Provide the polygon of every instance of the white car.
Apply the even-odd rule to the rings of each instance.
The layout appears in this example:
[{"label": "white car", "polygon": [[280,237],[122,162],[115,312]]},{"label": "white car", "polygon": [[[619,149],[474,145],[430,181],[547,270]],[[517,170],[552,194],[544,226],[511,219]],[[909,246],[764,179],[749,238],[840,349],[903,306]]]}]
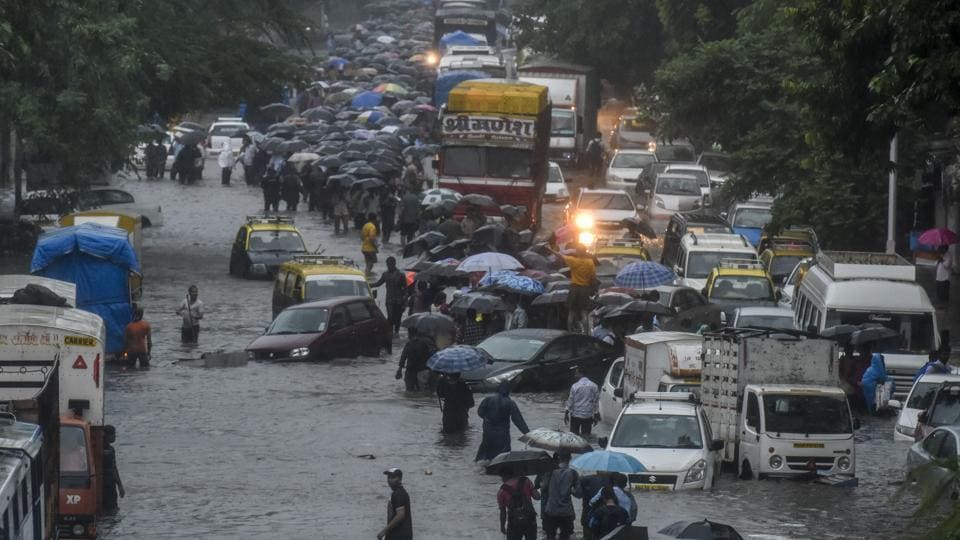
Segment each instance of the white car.
[{"label": "white car", "polygon": [[621,411],[605,449],[633,456],[645,466],[646,472],[628,475],[630,485],[633,490],[666,490],[711,489],[719,477],[721,456],[719,450],[723,448],[723,441],[714,440],[710,425],[701,407],[692,394],[680,392],[639,392],[634,394],[634,400]]},{"label": "white car", "polygon": [[921,377],[915,382],[902,405],[896,424],[894,434],[894,440],[903,441],[914,441],[918,415],[929,408],[941,383],[949,381],[960,381],[960,374],[928,374]]},{"label": "white car", "polygon": [[79,203],[80,209],[86,210],[90,209],[101,208],[133,214],[141,215],[143,227],[159,226],[163,224],[162,207],[138,204],[130,193],[122,190],[111,188],[103,188],[101,189],[92,189],[79,193]]},{"label": "white car", "polygon": [[234,134],[238,131],[244,129],[249,129],[249,125],[237,117],[222,117],[210,125],[207,136],[207,147],[212,155],[218,155],[225,141],[229,141],[231,149],[234,153],[238,153],[242,145],[242,137],[235,137]]},{"label": "white car", "polygon": [[620,230],[622,220],[639,217],[634,200],[627,191],[616,189],[581,189],[575,205],[568,204],[566,211],[567,222],[575,224],[579,230],[591,230],[595,225],[597,229]]},{"label": "white car", "polygon": [[665,231],[672,215],[677,212],[696,210],[702,208],[703,200],[699,181],[696,177],[685,174],[669,173],[661,173],[656,179],[653,188],[649,193],[645,206],[652,226],[657,232]]},{"label": "white car", "polygon": [[567,201],[569,198],[569,192],[566,186],[565,179],[559,164],[553,162],[549,162],[549,169],[547,183],[545,189],[545,200],[558,202]]},{"label": "white car", "polygon": [[697,164],[703,166],[708,170],[711,186],[715,189],[720,187],[725,184],[729,176],[730,164],[729,156],[725,154],[717,152],[702,152],[697,160]]},{"label": "white car", "polygon": [[636,149],[622,149],[615,152],[609,163],[606,173],[606,186],[610,188],[623,189],[633,192],[636,188],[638,179],[645,169],[657,160],[656,154],[652,151]]},{"label": "white car", "polygon": [[790,308],[782,307],[746,306],[748,307],[740,307],[735,310],[733,316],[733,328],[749,328],[795,330],[794,313]]},{"label": "white car", "polygon": [[439,203],[446,200],[458,201],[462,198],[462,194],[454,190],[445,188],[433,188],[425,191],[421,192],[421,205],[424,207]]},{"label": "white car", "polygon": [[712,201],[712,196],[711,183],[709,173],[705,167],[696,164],[674,163],[667,166],[662,174],[669,174],[674,173],[689,176],[693,176],[697,178],[702,196],[703,206],[710,206]]},{"label": "white car", "polygon": [[948,482],[947,490],[941,497],[945,500],[956,500],[960,494],[960,484],[957,480],[955,470],[944,462],[956,463],[960,450],[960,426],[943,426],[937,428],[921,441],[917,442],[911,446],[907,458],[907,472],[913,482],[926,489],[936,489]]}]

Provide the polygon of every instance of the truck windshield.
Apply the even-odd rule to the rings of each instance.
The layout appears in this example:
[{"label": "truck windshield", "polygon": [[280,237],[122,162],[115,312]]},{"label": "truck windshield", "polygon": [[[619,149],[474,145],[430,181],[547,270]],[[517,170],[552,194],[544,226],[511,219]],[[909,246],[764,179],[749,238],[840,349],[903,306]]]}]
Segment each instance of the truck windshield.
[{"label": "truck windshield", "polygon": [[917,353],[926,352],[934,348],[934,331],[933,314],[908,314],[865,312],[850,312],[828,309],[825,324],[825,328],[843,324],[857,325],[865,323],[879,324],[896,331],[900,334],[900,338],[874,342],[873,352],[890,353],[900,352]]},{"label": "truck windshield", "polygon": [[610,166],[612,168],[641,169],[656,161],[655,154],[618,153],[613,159]]},{"label": "truck windshield", "polygon": [[755,259],[755,254],[751,253],[742,253],[727,251],[719,251],[715,252],[705,251],[695,251],[688,254],[687,267],[685,270],[685,278],[702,279],[707,277],[712,269],[719,264],[722,259],[739,258],[750,259]]},{"label": "truck windshield", "polygon": [[574,111],[563,109],[553,109],[551,113],[551,135],[555,137],[573,137],[576,133],[576,115]]},{"label": "truck windshield", "polygon": [[633,132],[652,133],[656,131],[657,123],[649,119],[634,117],[622,119],[620,123],[620,131]]},{"label": "truck windshield", "polygon": [[328,318],[329,308],[314,308],[312,309],[288,309],[280,313],[268,329],[267,335],[295,334],[308,333],[317,333],[325,331]]},{"label": "truck windshield", "polygon": [[301,237],[298,233],[291,231],[252,231],[249,236],[249,252],[274,252],[307,251]]},{"label": "truck windshield", "polygon": [[320,279],[310,280],[306,282],[306,288],[304,292],[304,301],[310,301],[320,300],[340,296],[365,296],[369,295],[369,289],[365,280],[326,278]]},{"label": "truck windshield", "polygon": [[671,448],[696,449],[702,447],[702,439],[699,424],[696,416],[632,414],[623,414],[619,420],[616,430],[611,439],[611,447],[634,448]]},{"label": "truck windshield", "polygon": [[60,460],[61,474],[72,476],[89,474],[89,462],[88,458],[85,434],[83,428],[76,426],[61,426],[59,431],[60,441]]},{"label": "truck windshield", "polygon": [[763,396],[765,431],[769,433],[822,434],[845,434],[852,433],[852,428],[849,410],[845,398],[836,396],[800,394],[768,394]]},{"label": "truck windshield", "polygon": [[443,174],[450,176],[516,178],[528,178],[532,177],[531,168],[532,150],[506,148],[456,146],[450,146],[442,149]]}]

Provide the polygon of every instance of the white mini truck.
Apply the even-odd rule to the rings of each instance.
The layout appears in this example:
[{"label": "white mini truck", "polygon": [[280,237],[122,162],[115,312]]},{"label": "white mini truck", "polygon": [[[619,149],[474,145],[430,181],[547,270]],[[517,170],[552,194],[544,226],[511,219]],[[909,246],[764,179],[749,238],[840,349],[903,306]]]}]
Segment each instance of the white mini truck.
[{"label": "white mini truck", "polygon": [[722,457],[725,462],[735,463],[741,479],[781,476],[817,475],[854,477],[856,464],[854,433],[856,427],[844,392],[839,388],[837,374],[838,356],[835,343],[828,340],[812,339],[799,334],[772,334],[764,331],[728,329],[705,337],[701,395],[704,409],[716,438],[725,441]]}]

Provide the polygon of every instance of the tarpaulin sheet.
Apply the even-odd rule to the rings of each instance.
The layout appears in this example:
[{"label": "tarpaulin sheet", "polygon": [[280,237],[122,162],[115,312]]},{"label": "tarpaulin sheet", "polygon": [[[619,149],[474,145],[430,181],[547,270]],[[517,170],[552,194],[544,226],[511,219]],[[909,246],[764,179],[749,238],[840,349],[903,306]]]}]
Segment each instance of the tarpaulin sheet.
[{"label": "tarpaulin sheet", "polygon": [[486,73],[478,71],[468,71],[453,71],[437,77],[435,84],[434,105],[439,108],[447,103],[449,95],[452,89],[462,82],[469,80],[482,79],[491,77]]},{"label": "tarpaulin sheet", "polygon": [[485,45],[486,43],[467,33],[461,30],[458,30],[453,32],[445,34],[439,39],[439,48],[443,51],[452,46],[476,46]]}]

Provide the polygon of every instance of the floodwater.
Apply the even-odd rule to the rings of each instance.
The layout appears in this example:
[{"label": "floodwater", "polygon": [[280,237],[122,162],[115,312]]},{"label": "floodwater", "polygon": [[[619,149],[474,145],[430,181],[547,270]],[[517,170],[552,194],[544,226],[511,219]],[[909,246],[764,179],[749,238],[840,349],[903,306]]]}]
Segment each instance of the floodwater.
[{"label": "floodwater", "polygon": [[[168,180],[118,182],[142,203],[162,204],[165,226],[145,230],[143,265],[146,318],[154,327],[153,365],[150,370],[109,371],[107,383],[107,418],[117,429],[119,466],[127,492],[118,514],[101,523],[102,538],[373,538],[385,523],[389,492],[382,470],[400,466],[411,498],[415,534],[419,538],[501,538],[495,499],[499,479],[485,475],[472,461],[480,440],[480,424],[474,415],[466,436],[449,439],[439,434],[440,412],[435,398],[406,395],[395,377],[396,358],[357,358],[318,364],[282,365],[250,363],[242,367],[210,369],[177,365],[175,360],[214,350],[242,350],[270,321],[271,282],[233,278],[227,274],[231,240],[245,217],[262,209],[261,191],[236,182],[228,188],[220,185],[214,161],[208,161],[206,178],[196,186],[180,186]],[[892,442],[892,420],[868,420],[859,433],[857,451],[860,486],[851,490],[786,481],[737,481],[729,472],[711,493],[638,493],[639,524],[659,528],[677,520],[706,518],[734,525],[745,537],[818,538],[901,538],[915,532],[911,524],[912,499],[896,499],[908,444]],[[336,238],[317,216],[302,211],[295,216],[310,248],[360,258],[358,234]],[[179,344],[179,317],[173,312],[191,284],[197,284],[206,307],[198,349]],[[561,427],[563,394],[514,395],[530,427]],[[555,204],[546,211],[547,222],[559,220],[563,207]],[[26,271],[24,261],[6,262],[3,271]],[[396,243],[382,251],[381,259],[400,247]],[[596,430],[605,436],[610,427],[601,425]]]}]

